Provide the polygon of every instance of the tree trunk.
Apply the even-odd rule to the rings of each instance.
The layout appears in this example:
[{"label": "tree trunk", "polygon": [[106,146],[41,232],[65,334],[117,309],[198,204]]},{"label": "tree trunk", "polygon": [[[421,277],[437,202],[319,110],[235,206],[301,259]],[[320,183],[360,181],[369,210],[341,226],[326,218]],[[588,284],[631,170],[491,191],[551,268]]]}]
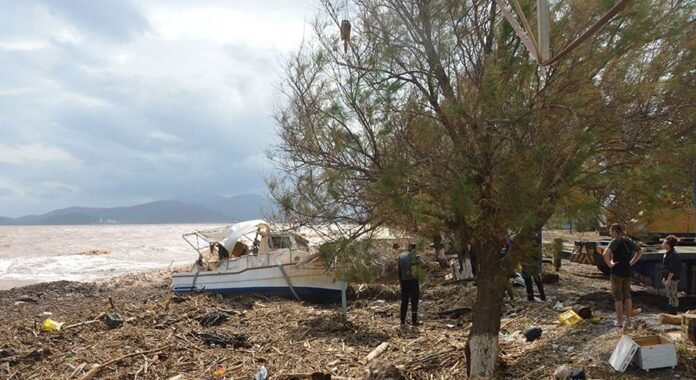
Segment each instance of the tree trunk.
[{"label": "tree trunk", "polygon": [[696,173],[694,173],[694,176],[692,186],[692,201],[694,209],[696,209]]},{"label": "tree trunk", "polygon": [[478,252],[485,252],[479,260],[479,272],[477,278],[477,294],[474,309],[472,327],[466,346],[467,372],[470,378],[480,377],[491,378],[494,374],[497,357],[498,341],[504,284],[507,280],[500,269],[500,258],[499,254],[500,248],[496,249],[492,245],[483,249],[477,249]]}]

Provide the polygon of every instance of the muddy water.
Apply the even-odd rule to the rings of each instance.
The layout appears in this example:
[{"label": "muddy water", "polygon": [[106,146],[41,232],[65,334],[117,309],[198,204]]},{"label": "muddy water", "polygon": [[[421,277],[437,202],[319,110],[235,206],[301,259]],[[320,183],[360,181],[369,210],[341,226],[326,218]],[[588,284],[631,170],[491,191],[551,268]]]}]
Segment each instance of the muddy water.
[{"label": "muddy water", "polygon": [[188,264],[192,263],[197,257],[193,249],[181,238],[182,234],[196,230],[217,227],[217,225],[91,225],[87,226],[0,226],[0,289],[4,289],[41,282],[64,280],[79,281],[91,281],[125,274]]}]

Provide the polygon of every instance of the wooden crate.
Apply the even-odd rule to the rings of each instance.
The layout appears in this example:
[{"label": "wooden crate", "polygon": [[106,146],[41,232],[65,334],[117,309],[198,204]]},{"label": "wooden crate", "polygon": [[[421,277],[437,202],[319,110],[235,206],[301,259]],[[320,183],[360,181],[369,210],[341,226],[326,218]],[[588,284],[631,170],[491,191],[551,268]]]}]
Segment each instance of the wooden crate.
[{"label": "wooden crate", "polygon": [[696,344],[696,314],[683,314],[682,317],[681,323],[685,338],[693,344]]},{"label": "wooden crate", "polygon": [[674,368],[677,364],[677,357],[675,344],[665,336],[659,335],[655,335],[632,339],[638,345],[638,349],[633,357],[633,361],[638,367],[647,371],[654,368],[661,368],[670,367]]}]

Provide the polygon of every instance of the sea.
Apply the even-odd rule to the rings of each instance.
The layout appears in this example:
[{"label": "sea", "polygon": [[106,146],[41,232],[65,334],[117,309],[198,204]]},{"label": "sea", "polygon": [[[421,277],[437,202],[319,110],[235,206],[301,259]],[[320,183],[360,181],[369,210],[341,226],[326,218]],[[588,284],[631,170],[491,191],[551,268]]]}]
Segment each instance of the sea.
[{"label": "sea", "polygon": [[192,264],[198,257],[196,251],[182,239],[182,234],[199,230],[220,227],[222,225],[181,224],[164,224],[162,225],[85,225],[63,226],[0,226],[0,290],[37,283],[64,280],[86,282],[105,279],[121,275]]}]

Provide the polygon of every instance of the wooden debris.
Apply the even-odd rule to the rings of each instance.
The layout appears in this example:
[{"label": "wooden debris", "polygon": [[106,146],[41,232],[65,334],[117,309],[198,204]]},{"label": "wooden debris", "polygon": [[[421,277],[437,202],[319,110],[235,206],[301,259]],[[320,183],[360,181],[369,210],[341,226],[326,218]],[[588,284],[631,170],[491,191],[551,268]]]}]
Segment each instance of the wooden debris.
[{"label": "wooden debris", "polygon": [[100,313],[97,317],[91,320],[86,321],[62,326],[62,329],[66,329],[83,326],[83,325],[87,325],[101,321],[102,319],[106,314],[107,313]]},{"label": "wooden debris", "polygon": [[[272,379],[292,379],[287,376],[310,375],[316,371],[335,379],[362,379],[367,366],[373,379],[390,371],[411,379],[465,379],[467,366],[464,349],[471,325],[472,309],[476,287],[443,286],[445,271],[435,264],[424,293],[420,317],[427,322],[424,328],[399,330],[398,325],[399,290],[397,278],[364,285],[361,292],[350,298],[348,320],[342,318],[338,307],[317,306],[285,299],[247,295],[223,299],[204,293],[193,293],[182,297],[172,296],[168,277],[159,283],[118,286],[62,282],[0,292],[0,336],[7,338],[0,350],[0,377],[37,379],[78,379],[90,370],[101,371],[92,378],[165,379],[211,379],[215,370],[224,366],[226,378],[250,378],[264,363]],[[557,363],[548,363],[548,357],[568,358],[574,354],[573,366],[582,366],[595,378],[613,378],[610,366],[600,366],[592,351],[609,341],[604,334],[595,339],[592,334],[605,328],[614,310],[608,290],[608,280],[583,275],[597,271],[594,267],[564,262],[563,281],[547,288],[547,297],[555,297],[569,305],[576,303],[591,305],[594,313],[605,317],[602,324],[581,323],[570,329],[555,324],[557,313],[546,303],[504,302],[501,327],[510,339],[500,338],[499,378],[550,378]],[[76,326],[57,334],[33,334],[31,327],[37,315],[49,309],[59,320]],[[247,334],[250,347],[236,348],[207,345],[190,334],[221,334],[227,339]],[[633,299],[652,323],[646,328],[647,318],[635,318],[633,334],[647,336],[658,323],[656,309],[639,299]],[[110,330],[100,323],[88,323],[101,312],[110,311],[109,295],[126,322],[123,328]],[[216,327],[201,326],[196,318],[214,311],[228,313],[229,319]],[[545,329],[542,344],[524,342],[523,331],[532,324]],[[16,308],[11,305],[22,294],[40,298],[40,303]],[[696,378],[696,368],[679,365],[674,373],[683,378]],[[678,347],[689,359],[696,354],[695,346],[679,342]],[[366,357],[385,341],[390,345],[367,364]],[[139,353],[139,349],[162,347],[173,346],[161,352]],[[107,366],[109,361],[132,353],[129,357]],[[99,369],[84,363],[104,363]],[[456,322],[443,319],[455,315],[459,315]],[[596,360],[582,362],[589,357]]]},{"label": "wooden debris", "polygon": [[94,378],[101,370],[121,361],[134,356],[143,355],[163,351],[172,347],[174,345],[170,344],[163,347],[147,351],[131,353],[122,356],[111,360],[104,363],[100,365],[95,366],[79,379],[82,380],[88,380]]},{"label": "wooden debris", "polygon": [[659,321],[661,324],[665,324],[676,325],[678,326],[682,324],[682,320],[681,316],[677,316],[668,314],[661,313],[658,317],[659,317]]},{"label": "wooden debris", "polygon": [[380,345],[373,350],[366,356],[364,360],[365,362],[369,362],[373,360],[382,354],[389,347],[389,343],[387,342],[382,342]]},{"label": "wooden debris", "polygon": [[683,331],[686,335],[686,339],[690,341],[692,344],[696,344],[696,314],[683,314],[681,322]]}]

